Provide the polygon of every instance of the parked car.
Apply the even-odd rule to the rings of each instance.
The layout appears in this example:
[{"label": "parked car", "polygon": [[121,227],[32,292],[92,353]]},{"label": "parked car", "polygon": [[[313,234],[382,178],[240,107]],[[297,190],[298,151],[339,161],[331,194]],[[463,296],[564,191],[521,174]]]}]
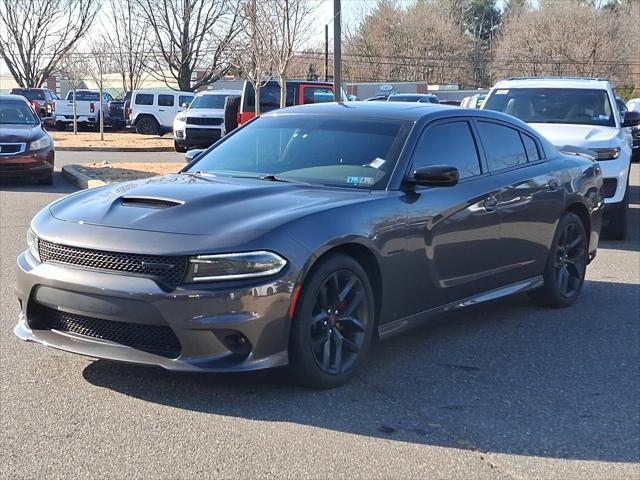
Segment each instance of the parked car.
[{"label": "parked car", "polygon": [[439,103],[439,99],[436,95],[432,94],[394,94],[387,97],[387,101],[392,102],[408,102],[431,103],[435,104]]},{"label": "parked car", "polygon": [[300,106],[266,114],[223,138],[177,174],[86,190],[56,201],[34,216],[28,235],[28,249],[18,257],[16,289],[22,310],[14,334],[26,340],[93,357],[159,366],[170,370],[230,372],[288,366],[296,380],[314,387],[333,387],[346,381],[362,366],[373,338],[385,338],[421,323],[432,315],[525,291],[544,306],[567,307],[579,297],[588,263],[596,254],[602,213],[600,165],[590,157],[562,154],[540,134],[515,118],[496,112],[390,102],[354,102],[347,107],[339,103]]},{"label": "parked car", "polygon": [[110,121],[110,125],[115,129],[121,129],[126,126],[125,110],[125,105],[127,101],[131,99],[131,91],[127,91],[123,97],[124,98],[111,100],[108,104],[108,114]]},{"label": "parked car", "polygon": [[602,166],[604,179],[605,215],[606,231],[611,237],[622,240],[627,236],[627,212],[629,201],[629,178],[632,138],[626,127],[636,126],[640,120],[637,114],[628,114],[622,123],[612,86],[604,79],[556,78],[513,78],[498,82],[491,90],[482,108],[507,113],[528,123],[557,146],[572,145],[595,151]]},{"label": "parked car", "polygon": [[[632,157],[632,161],[636,162],[640,162],[640,126],[635,126],[632,130],[633,152]],[[631,99],[626,105],[628,111],[640,112],[640,97],[635,99]]]},{"label": "parked car", "polygon": [[36,113],[42,118],[52,117],[55,100],[59,99],[56,93],[49,89],[43,88],[13,88],[9,93],[13,95],[20,95],[27,99],[29,103]]},{"label": "parked car", "polygon": [[53,140],[42,126],[41,120],[23,96],[13,95],[1,95],[0,100],[0,178],[27,177],[31,178],[42,184],[48,185],[52,183],[54,164],[54,145]]},{"label": "parked car", "polygon": [[[100,110],[104,108],[104,124],[108,126],[112,125],[117,126],[121,126],[121,119],[111,117],[108,107],[113,98],[108,92],[102,92],[102,97],[99,90],[88,90],[82,89],[76,91],[75,104],[75,113],[79,127],[97,129],[100,124]],[[56,100],[54,103],[54,110],[55,126],[57,130],[63,131],[69,126],[73,126],[74,112],[74,95],[72,89],[67,94],[65,100]]]},{"label": "parked car", "polygon": [[224,112],[225,100],[230,96],[241,96],[241,90],[208,90],[197,94],[187,109],[177,114],[173,123],[174,147],[177,152],[185,152],[192,147],[206,148],[221,138],[224,131]]},{"label": "parked car", "polygon": [[194,92],[188,92],[165,90],[158,91],[142,90],[137,90],[132,92],[131,106],[129,110],[129,114],[128,123],[135,129],[138,134],[153,135],[163,134],[172,131],[174,120],[177,114],[187,108],[195,96]]},{"label": "parked car", "polygon": [[388,96],[383,95],[379,95],[377,96],[371,97],[364,100],[364,101],[368,102],[369,101],[387,101]]},{"label": "parked car", "polygon": [[[286,106],[330,102],[334,101],[334,88],[333,83],[308,81],[291,80],[286,82],[287,88]],[[240,98],[235,102],[228,102],[225,111],[225,123],[227,133],[255,117],[255,92],[251,82],[245,81]],[[265,82],[260,91],[260,113],[266,113],[280,108],[280,85],[276,80]],[[236,117],[236,125],[232,125],[232,117]],[[347,98],[343,91],[343,100]]]},{"label": "parked car", "polygon": [[465,108],[474,108],[478,109],[481,108],[487,96],[486,94],[477,94],[467,97],[467,100],[464,105]]}]

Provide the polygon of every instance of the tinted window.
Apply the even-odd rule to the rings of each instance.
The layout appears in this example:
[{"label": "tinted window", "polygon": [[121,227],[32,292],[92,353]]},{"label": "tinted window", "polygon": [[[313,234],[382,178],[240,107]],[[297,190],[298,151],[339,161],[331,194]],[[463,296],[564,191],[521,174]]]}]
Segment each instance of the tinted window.
[{"label": "tinted window", "polygon": [[517,130],[494,123],[484,122],[478,122],[478,129],[487,158],[490,170],[495,171],[527,163],[527,158],[519,132]]},{"label": "tinted window", "polygon": [[191,105],[189,104],[193,101],[194,97],[189,95],[180,95],[179,98],[179,105],[181,106],[184,104]]},{"label": "tinted window", "polygon": [[[280,108],[280,87],[277,83],[272,85],[271,83],[264,86],[260,89],[260,104],[262,113],[275,109]],[[251,110],[255,110],[255,93],[252,85],[247,83],[245,106]],[[290,106],[294,105],[295,93],[295,88],[292,86],[287,86],[287,93],[286,106]]]},{"label": "tinted window", "polygon": [[511,89],[495,89],[487,99],[483,108],[503,112],[514,116],[528,123],[545,123],[578,124],[608,126],[615,126],[615,119],[607,90],[558,88],[513,88]]},{"label": "tinted window", "polygon": [[419,141],[414,154],[413,169],[428,165],[447,165],[456,167],[459,171],[460,178],[470,177],[481,173],[476,146],[468,123],[463,121],[441,124],[428,128],[422,135]]},{"label": "tinted window", "polygon": [[540,159],[540,157],[536,142],[532,138],[525,134],[522,134],[522,138],[525,148],[529,162],[534,162]]},{"label": "tinted window", "polygon": [[385,188],[401,149],[411,128],[411,123],[383,119],[345,118],[338,116],[292,115],[282,116],[263,116],[235,133],[204,156],[189,169],[193,172],[201,171],[222,175],[259,177],[267,175],[279,175],[285,179],[355,188]]},{"label": "tinted window", "polygon": [[45,100],[44,92],[42,90],[38,90],[24,89],[16,88],[11,90],[11,94],[21,95],[29,100]]},{"label": "tinted window", "polygon": [[334,98],[333,90],[327,87],[304,87],[303,94],[303,103],[306,104],[320,103],[333,102]]},{"label": "tinted window", "polygon": [[225,101],[228,95],[224,94],[207,94],[195,97],[189,108],[194,109],[223,109]]},{"label": "tinted window", "polygon": [[[79,101],[99,101],[100,97],[99,92],[81,91],[76,91],[76,99]],[[71,99],[73,95],[71,92]]]},{"label": "tinted window", "polygon": [[3,100],[0,103],[0,124],[20,124],[22,125],[26,124],[31,125],[38,124],[39,120],[25,101],[21,100]]},{"label": "tinted window", "polygon": [[137,105],[153,105],[154,95],[152,94],[146,94],[138,93],[140,94],[136,94],[134,103]]},{"label": "tinted window", "polygon": [[160,94],[158,96],[158,106],[161,106],[170,107],[174,105],[174,95]]}]

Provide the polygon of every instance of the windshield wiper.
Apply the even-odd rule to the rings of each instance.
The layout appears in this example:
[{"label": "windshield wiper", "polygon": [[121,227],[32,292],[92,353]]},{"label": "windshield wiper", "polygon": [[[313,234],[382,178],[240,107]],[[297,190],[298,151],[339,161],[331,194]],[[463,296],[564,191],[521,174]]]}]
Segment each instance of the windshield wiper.
[{"label": "windshield wiper", "polygon": [[197,171],[195,172],[181,172],[178,174],[183,175],[192,176],[200,178],[204,178],[211,181],[214,181],[213,178],[217,177],[213,174],[201,171]]},{"label": "windshield wiper", "polygon": [[262,176],[259,178],[262,180],[277,182],[293,183],[295,183],[290,180],[283,179],[282,177],[271,174],[266,175]]}]

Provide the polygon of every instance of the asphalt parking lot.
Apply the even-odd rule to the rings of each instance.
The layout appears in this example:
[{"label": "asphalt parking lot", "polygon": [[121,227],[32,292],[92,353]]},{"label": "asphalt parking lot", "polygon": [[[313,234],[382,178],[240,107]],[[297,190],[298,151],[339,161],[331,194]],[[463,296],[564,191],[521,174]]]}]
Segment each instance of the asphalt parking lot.
[{"label": "asphalt parking lot", "polygon": [[[15,256],[25,248],[25,233],[32,216],[47,203],[74,189],[57,174],[51,187],[18,184],[0,187],[0,396],[0,478],[9,478],[347,478],[620,479],[640,478],[640,168],[636,163],[632,169],[631,234],[627,242],[602,242],[578,304],[566,310],[547,310],[535,306],[523,295],[437,318],[429,325],[375,346],[368,365],[350,385],[331,391],[310,391],[289,384],[281,375],[264,373],[228,376],[186,375],[86,358],[19,341],[12,333],[19,310],[13,294]],[[90,155],[60,151],[58,165],[80,161],[131,161],[146,154]],[[173,161],[180,156],[154,153],[149,158]]]}]

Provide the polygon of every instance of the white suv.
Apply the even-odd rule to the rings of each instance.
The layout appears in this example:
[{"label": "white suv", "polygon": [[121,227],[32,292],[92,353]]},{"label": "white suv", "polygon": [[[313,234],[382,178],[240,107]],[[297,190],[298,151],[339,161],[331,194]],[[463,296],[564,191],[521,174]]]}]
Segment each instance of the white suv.
[{"label": "white suv", "polygon": [[226,98],[230,96],[240,96],[242,91],[230,90],[208,90],[197,94],[187,109],[176,116],[173,123],[174,141],[174,146],[177,152],[186,152],[190,147],[207,148],[221,138],[224,133],[224,107]]},{"label": "white suv", "polygon": [[549,78],[529,78],[511,78],[498,82],[490,91],[482,107],[484,109],[500,111],[514,116],[529,124],[559,148],[569,145],[588,149],[596,153],[603,172],[603,195],[605,203],[605,232],[615,239],[625,239],[627,228],[627,212],[629,200],[628,183],[632,150],[632,139],[627,128],[634,122],[623,122],[612,87],[608,81],[603,79],[553,77]]},{"label": "white suv", "polygon": [[156,135],[166,133],[171,131],[175,116],[189,105],[193,99],[195,94],[192,92],[187,92],[167,90],[154,91],[148,90],[135,90],[132,94],[129,113],[129,119],[128,123],[135,128],[137,133],[148,135]]}]

